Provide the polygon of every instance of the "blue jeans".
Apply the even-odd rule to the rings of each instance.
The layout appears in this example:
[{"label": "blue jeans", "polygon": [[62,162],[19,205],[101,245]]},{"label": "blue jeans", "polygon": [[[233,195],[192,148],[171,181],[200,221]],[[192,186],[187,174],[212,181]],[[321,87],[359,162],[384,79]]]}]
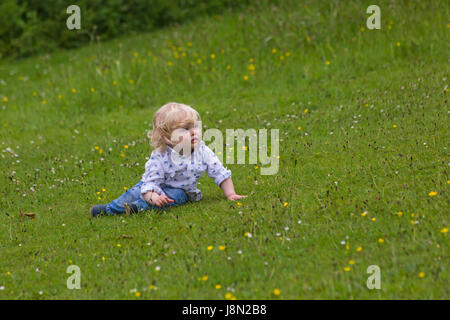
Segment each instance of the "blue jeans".
[{"label": "blue jeans", "polygon": [[135,205],[139,211],[150,210],[154,208],[157,209],[162,209],[166,208],[170,206],[178,206],[184,204],[188,201],[188,197],[183,189],[175,188],[167,186],[162,186],[161,188],[167,196],[167,197],[175,201],[171,203],[167,203],[164,207],[158,207],[148,203],[143,198],[141,194],[141,187],[144,181],[139,181],[132,189],[128,190],[124,193],[118,198],[107,205],[106,209],[106,213],[111,215],[123,213],[125,212],[124,203],[131,205]]}]

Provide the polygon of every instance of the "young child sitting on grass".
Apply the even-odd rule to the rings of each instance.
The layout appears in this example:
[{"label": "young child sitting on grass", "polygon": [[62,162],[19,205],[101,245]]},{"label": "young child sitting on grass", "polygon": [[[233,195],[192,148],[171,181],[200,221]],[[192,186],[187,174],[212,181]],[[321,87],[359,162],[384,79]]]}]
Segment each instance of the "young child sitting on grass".
[{"label": "young child sitting on grass", "polygon": [[200,137],[201,129],[196,125],[201,120],[198,112],[189,106],[177,103],[168,103],[160,108],[155,114],[153,120],[153,129],[150,140],[155,148],[145,166],[145,171],[141,180],[132,189],[128,190],[117,199],[106,205],[97,205],[91,208],[91,216],[96,217],[102,214],[112,215],[123,213],[134,213],[155,208],[160,209],[172,206],[178,206],[184,204],[188,201],[199,201],[202,197],[202,193],[197,187],[197,180],[206,172],[222,190],[227,198],[232,201],[247,197],[236,194],[231,177],[231,171],[225,168],[211,149],[207,147]]}]

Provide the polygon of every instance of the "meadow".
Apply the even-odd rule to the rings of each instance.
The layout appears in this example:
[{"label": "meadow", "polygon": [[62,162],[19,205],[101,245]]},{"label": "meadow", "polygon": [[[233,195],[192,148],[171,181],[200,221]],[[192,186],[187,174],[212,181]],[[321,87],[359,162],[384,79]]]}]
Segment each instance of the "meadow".
[{"label": "meadow", "polygon": [[[450,6],[448,1],[377,1],[381,11],[381,30],[368,30],[366,26],[368,1],[285,1],[274,4],[263,2],[235,12],[201,18],[155,31],[93,44],[76,50],[61,51],[20,60],[0,60],[0,299],[429,299],[448,299],[449,155],[448,105]],[[168,210],[90,219],[90,206],[110,202],[139,181],[152,149],[147,136],[155,110],[171,100],[191,105],[201,114],[204,128],[232,129],[280,129],[280,168],[276,175],[260,175],[260,164],[228,164],[237,193],[249,197],[232,203],[206,175],[199,180],[204,198],[199,202]],[[77,265],[81,271],[81,289],[67,289],[68,266]],[[380,266],[381,289],[367,288],[368,266]]]}]

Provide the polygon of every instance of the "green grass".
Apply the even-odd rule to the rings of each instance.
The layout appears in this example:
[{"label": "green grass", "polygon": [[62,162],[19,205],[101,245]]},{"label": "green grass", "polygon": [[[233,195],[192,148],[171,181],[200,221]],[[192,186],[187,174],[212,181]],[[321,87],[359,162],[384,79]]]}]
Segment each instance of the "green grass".
[{"label": "green grass", "polygon": [[[331,1],[284,1],[278,6],[262,5],[150,33],[97,44],[74,51],[64,51],[20,61],[5,61],[0,64],[0,181],[0,299],[224,299],[227,291],[238,299],[448,299],[448,233],[440,231],[449,227],[448,116],[449,2],[380,1],[382,30],[365,29],[367,2]],[[275,176],[262,176],[254,165],[229,165],[237,193],[250,195],[240,203],[230,202],[206,175],[199,181],[204,197],[200,202],[165,211],[89,220],[90,206],[111,201],[139,181],[151,149],[146,136],[154,112],[169,100],[190,104],[200,112],[204,125],[224,131],[228,128],[280,129],[280,170]],[[81,290],[68,290],[66,267],[74,264],[81,268]],[[377,264],[381,270],[381,290],[368,290],[366,267]],[[19,211],[36,213],[36,218],[18,217]],[[276,287],[282,292],[278,297],[272,293]],[[132,288],[142,294],[137,298]]]}]

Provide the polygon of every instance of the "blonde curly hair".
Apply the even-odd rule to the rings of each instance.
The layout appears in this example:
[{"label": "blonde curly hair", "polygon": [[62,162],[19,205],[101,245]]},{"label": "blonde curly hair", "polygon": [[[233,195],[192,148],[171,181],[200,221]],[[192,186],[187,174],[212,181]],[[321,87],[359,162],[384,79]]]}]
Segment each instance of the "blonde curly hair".
[{"label": "blonde curly hair", "polygon": [[176,144],[171,139],[172,133],[175,129],[193,125],[197,121],[201,120],[199,113],[194,109],[188,105],[174,102],[170,102],[158,109],[153,118],[153,129],[150,134],[151,144],[153,147],[161,152],[165,152],[167,147]]}]

